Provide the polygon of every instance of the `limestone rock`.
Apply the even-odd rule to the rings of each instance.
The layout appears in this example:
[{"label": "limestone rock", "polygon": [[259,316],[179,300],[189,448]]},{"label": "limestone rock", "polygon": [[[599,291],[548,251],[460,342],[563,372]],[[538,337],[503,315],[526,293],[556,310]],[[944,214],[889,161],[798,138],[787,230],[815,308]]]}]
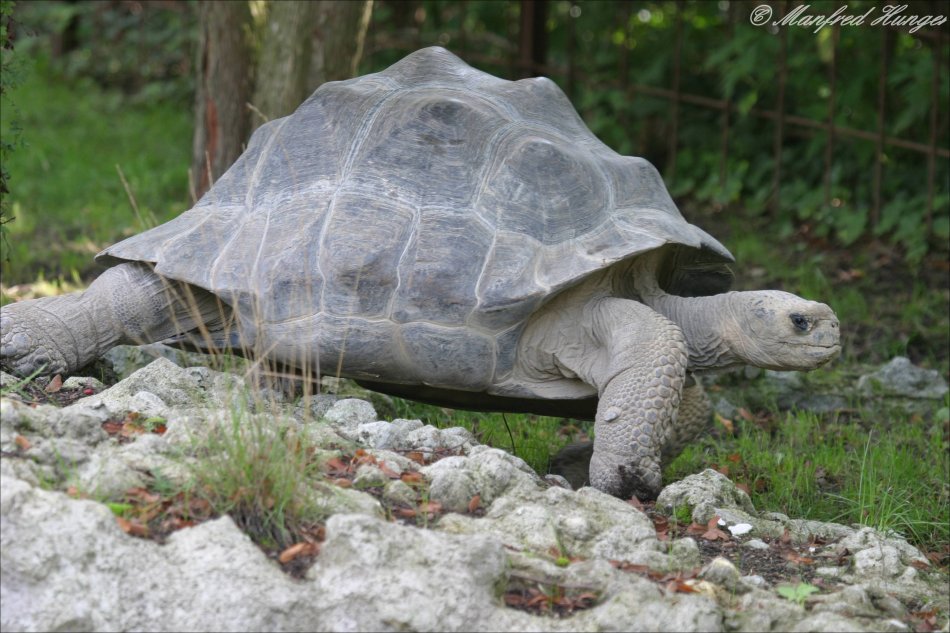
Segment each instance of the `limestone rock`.
[{"label": "limestone rock", "polygon": [[861,377],[858,382],[858,389],[866,393],[873,393],[878,392],[884,395],[914,398],[939,399],[949,392],[947,383],[937,370],[928,370],[913,365],[907,357],[895,357],[876,371]]}]

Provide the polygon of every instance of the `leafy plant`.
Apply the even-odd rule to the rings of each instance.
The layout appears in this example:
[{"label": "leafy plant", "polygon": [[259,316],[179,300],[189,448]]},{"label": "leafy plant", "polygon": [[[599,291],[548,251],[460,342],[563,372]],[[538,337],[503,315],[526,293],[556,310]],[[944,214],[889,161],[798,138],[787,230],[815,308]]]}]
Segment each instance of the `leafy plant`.
[{"label": "leafy plant", "polygon": [[819,591],[819,587],[803,582],[796,585],[781,585],[776,588],[779,595],[790,601],[800,606],[804,606],[806,599],[812,594]]}]

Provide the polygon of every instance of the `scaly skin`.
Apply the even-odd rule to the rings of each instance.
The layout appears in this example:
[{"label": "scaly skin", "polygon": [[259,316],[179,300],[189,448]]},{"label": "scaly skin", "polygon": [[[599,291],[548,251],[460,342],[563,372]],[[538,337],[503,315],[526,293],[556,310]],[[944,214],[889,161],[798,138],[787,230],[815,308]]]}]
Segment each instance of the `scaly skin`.
[{"label": "scaly skin", "polygon": [[[831,361],[840,351],[838,320],[829,306],[780,291],[731,292],[707,297],[679,297],[667,294],[657,284],[654,272],[658,254],[649,254],[634,261],[628,270],[618,266],[558,296],[530,321],[522,338],[514,382],[534,382],[539,395],[575,392],[584,396],[582,383],[596,388],[599,398],[589,476],[590,484],[613,495],[653,498],[660,492],[662,462],[670,459],[705,429],[711,409],[699,384],[684,389],[685,372],[747,364],[768,369],[808,371]],[[584,448],[573,447],[556,461],[565,472],[577,471],[567,462],[584,457]],[[638,296],[625,299],[614,295],[629,288],[632,279]]]},{"label": "scaly skin", "polygon": [[45,375],[62,374],[80,368],[117,343],[117,331],[110,311],[98,310],[96,293],[87,292],[51,297],[9,304],[0,309],[0,364],[14,374],[25,377],[37,372]]},{"label": "scaly skin", "polygon": [[[700,382],[694,381],[683,388],[680,404],[665,443],[661,448],[661,463],[666,463],[679,455],[686,446],[694,441],[708,428],[712,413],[712,405]],[[550,472],[563,476],[574,489],[589,485],[590,465],[594,448],[593,441],[571,443],[563,448],[552,458]],[[655,481],[651,473],[647,478]]]},{"label": "scaly skin", "polygon": [[625,353],[614,361],[628,365],[626,369],[612,377],[601,390],[595,422],[595,441],[590,467],[590,484],[607,493],[624,498],[634,495],[642,499],[654,499],[661,489],[660,457],[664,446],[673,432],[674,415],[680,403],[687,363],[686,342],[679,328],[667,319],[639,304],[629,305],[615,305],[614,309],[638,311],[639,344],[624,349]]},{"label": "scaly skin", "polygon": [[209,327],[222,320],[220,305],[213,295],[201,289],[165,279],[154,273],[146,263],[126,263],[107,269],[86,291],[58,297],[49,297],[10,304],[0,309],[0,366],[20,376],[26,377],[36,372],[46,375],[72,372],[89,363],[115,345],[148,343],[189,331],[200,325]]},{"label": "scaly skin", "polygon": [[672,425],[672,432],[662,448],[662,457],[665,464],[678,456],[686,446],[696,440],[708,429],[712,414],[712,404],[701,383],[695,380],[690,385],[684,386],[681,401],[677,411],[675,421]]}]

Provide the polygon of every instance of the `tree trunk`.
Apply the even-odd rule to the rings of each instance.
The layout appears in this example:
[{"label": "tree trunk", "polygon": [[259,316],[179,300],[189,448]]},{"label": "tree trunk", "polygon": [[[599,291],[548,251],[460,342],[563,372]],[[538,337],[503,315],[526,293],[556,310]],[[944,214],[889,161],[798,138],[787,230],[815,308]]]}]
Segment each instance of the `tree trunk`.
[{"label": "tree trunk", "polygon": [[315,38],[309,70],[309,90],[313,91],[323,83],[345,79],[355,76],[361,58],[372,7],[372,0],[333,0],[319,3]]},{"label": "tree trunk", "polygon": [[251,82],[251,53],[248,36],[251,25],[251,14],[248,2],[223,2],[208,0],[199,2],[200,36],[196,64],[197,78],[195,132],[193,145],[192,174],[195,198],[200,198],[240,155],[249,132],[250,118],[247,104],[250,98]]},{"label": "tree trunk", "polygon": [[257,80],[252,103],[256,110],[252,115],[252,130],[268,121],[291,114],[314,90],[308,84],[308,74],[314,42],[313,37],[320,4],[308,1],[295,1],[270,2],[262,40],[262,46],[257,69]]}]

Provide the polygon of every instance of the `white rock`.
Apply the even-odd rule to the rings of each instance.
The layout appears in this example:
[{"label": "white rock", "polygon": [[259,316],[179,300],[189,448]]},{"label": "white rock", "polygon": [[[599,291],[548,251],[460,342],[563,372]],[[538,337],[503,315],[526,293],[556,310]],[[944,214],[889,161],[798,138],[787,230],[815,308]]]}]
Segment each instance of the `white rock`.
[{"label": "white rock", "polygon": [[736,537],[744,535],[752,531],[753,527],[750,523],[739,523],[737,524],[728,526],[728,530]]}]

